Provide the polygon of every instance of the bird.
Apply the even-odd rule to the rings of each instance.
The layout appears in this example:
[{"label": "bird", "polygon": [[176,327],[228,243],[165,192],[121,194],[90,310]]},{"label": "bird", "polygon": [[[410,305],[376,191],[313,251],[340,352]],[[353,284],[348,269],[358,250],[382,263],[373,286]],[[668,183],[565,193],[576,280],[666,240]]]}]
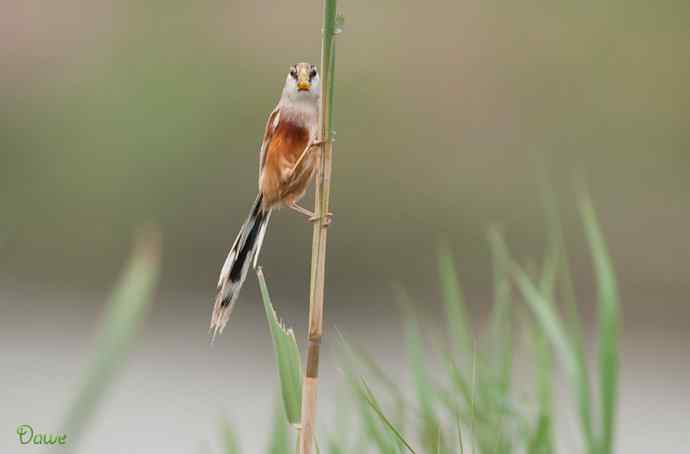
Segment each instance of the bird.
[{"label": "bird", "polygon": [[322,149],[323,142],[319,138],[319,120],[321,83],[316,66],[302,62],[291,66],[286,78],[279,101],[268,117],[259,151],[259,166],[258,195],[227,256],[220,273],[209,331],[212,336],[211,341],[223,331],[229,319],[251,264],[255,269],[272,210],[284,206],[308,217],[311,222],[322,220],[325,226],[331,222],[331,212],[319,219],[313,212],[297,204],[306,191],[318,165],[320,154],[312,152]]}]

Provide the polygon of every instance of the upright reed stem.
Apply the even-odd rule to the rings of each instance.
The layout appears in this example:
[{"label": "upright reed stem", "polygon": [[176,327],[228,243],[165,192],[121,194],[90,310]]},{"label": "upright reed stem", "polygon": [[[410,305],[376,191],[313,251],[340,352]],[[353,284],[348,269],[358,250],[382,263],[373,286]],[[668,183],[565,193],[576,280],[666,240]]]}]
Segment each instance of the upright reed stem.
[{"label": "upright reed stem", "polygon": [[326,216],[329,211],[329,205],[332,163],[333,141],[332,122],[333,80],[335,56],[334,39],[336,32],[336,0],[323,0],[323,21],[321,63],[321,76],[322,86],[319,124],[320,138],[324,142],[315,181],[315,212],[320,221],[314,223],[311,265],[309,320],[307,364],[302,388],[300,454],[312,454],[314,441],[320,344],[323,330],[323,315],[327,229]]}]

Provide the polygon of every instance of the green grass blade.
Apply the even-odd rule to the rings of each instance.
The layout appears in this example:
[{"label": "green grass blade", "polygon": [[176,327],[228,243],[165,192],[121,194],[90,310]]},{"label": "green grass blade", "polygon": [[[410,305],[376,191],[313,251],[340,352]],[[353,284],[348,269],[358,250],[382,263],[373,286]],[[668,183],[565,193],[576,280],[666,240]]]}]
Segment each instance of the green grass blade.
[{"label": "green grass blade", "polygon": [[476,343],[473,349],[472,371],[471,392],[471,411],[470,430],[473,442],[473,451],[476,451],[477,448],[476,443],[477,438],[477,433],[475,429],[476,417],[476,394],[477,382],[476,378],[477,374],[477,358]]},{"label": "green grass blade", "polygon": [[[575,292],[570,267],[569,257],[567,251],[563,226],[554,193],[548,184],[542,179],[542,197],[547,218],[547,227],[551,252],[547,257],[547,262],[545,266],[549,266],[548,261],[554,258],[556,254],[560,257],[557,275],[554,278],[554,284],[560,274],[562,285],[560,295],[564,302],[568,314],[567,327],[579,360],[584,364],[584,339],[582,325],[577,309]],[[542,284],[549,278],[545,275],[542,280]]]},{"label": "green grass blade", "polygon": [[510,283],[508,278],[509,262],[506,245],[497,230],[492,230],[489,237],[492,251],[494,271],[494,283],[495,301],[490,320],[491,337],[490,341],[493,345],[493,367],[496,381],[499,385],[499,391],[505,396],[509,395],[512,378],[512,368],[513,346],[514,341],[512,333],[512,306],[510,296]]},{"label": "green grass blade", "polygon": [[458,453],[460,454],[464,454],[464,445],[463,440],[462,431],[460,423],[459,418],[456,418],[457,437],[458,447]]},{"label": "green grass blade", "polygon": [[438,427],[437,433],[437,437],[435,447],[435,454],[441,454],[442,450],[442,429],[440,425]]},{"label": "green grass blade", "polygon": [[360,389],[361,395],[369,406],[380,419],[384,425],[399,442],[403,444],[406,449],[412,454],[416,454],[415,450],[411,446],[402,435],[399,430],[395,427],[385,415],[372,392],[364,380],[362,380]]},{"label": "green grass blade", "polygon": [[[538,408],[535,430],[530,434],[528,445],[528,454],[548,454],[554,452],[553,439],[553,421],[552,416],[553,412],[552,397],[553,375],[553,360],[551,348],[539,323],[533,323],[532,335],[535,347],[536,371],[536,389]],[[552,302],[554,296],[560,261],[560,238],[550,225],[549,232],[549,244],[543,267],[540,283],[540,291],[548,303],[555,306]]]},{"label": "green grass blade", "polygon": [[448,332],[451,338],[453,345],[459,354],[469,356],[472,350],[472,331],[467,309],[465,305],[461,287],[458,280],[455,262],[449,251],[449,246],[442,246],[439,251],[439,273],[443,300],[448,319]]},{"label": "green grass blade", "polygon": [[553,445],[552,422],[553,407],[552,402],[553,361],[550,347],[540,326],[535,322],[533,332],[536,354],[536,388],[538,408],[536,428],[530,436],[528,452],[532,454],[548,454],[554,451]]},{"label": "green grass blade", "polygon": [[395,382],[368,352],[358,345],[347,341],[341,332],[337,330],[342,354],[346,355],[350,366],[355,368],[355,364],[359,364],[370,373],[372,378],[378,383],[384,386],[388,392],[396,401],[401,402],[404,406],[404,397],[400,388]]},{"label": "green grass blade", "polygon": [[[409,406],[403,393],[399,386],[393,381],[378,363],[362,348],[347,341],[339,330],[338,333],[340,342],[339,347],[341,357],[346,361],[347,375],[353,377],[355,369],[359,369],[359,366],[363,367],[376,382],[384,387],[388,394],[395,402],[396,409],[395,413],[396,417],[395,424],[404,430],[406,410]],[[345,413],[339,411],[338,416],[344,417]],[[356,379],[352,382],[356,383]]]},{"label": "green grass blade", "polygon": [[544,295],[547,302],[551,303],[554,299],[555,289],[558,275],[560,259],[560,248],[557,244],[552,245],[545,258],[540,283],[540,292]]},{"label": "green grass blade", "polygon": [[536,428],[534,432],[529,439],[527,451],[530,454],[550,454],[554,452],[552,433],[552,420],[550,414],[539,413]]},{"label": "green grass blade", "polygon": [[109,299],[106,314],[96,344],[94,359],[84,377],[84,381],[77,396],[67,411],[64,421],[65,432],[69,434],[71,447],[75,448],[87,424],[94,414],[99,402],[105,395],[116,374],[123,366],[136,336],[153,301],[153,295],[158,281],[160,262],[160,237],[157,231],[150,231],[139,235],[137,239],[128,265]]},{"label": "green grass blade", "polygon": [[618,330],[619,308],[617,284],[606,246],[591,200],[587,197],[583,197],[580,202],[580,208],[588,241],[593,259],[598,288],[599,332],[599,349],[598,353],[599,367],[599,377],[601,412],[600,454],[609,454],[613,452],[613,440],[615,428],[615,417],[617,397],[618,369]]},{"label": "green grass blade", "polygon": [[557,353],[571,383],[575,388],[576,399],[584,437],[589,453],[594,454],[596,442],[593,437],[589,387],[586,366],[578,354],[556,312],[553,305],[548,302],[523,270],[515,264],[514,271],[516,283],[525,301],[534,314],[537,321]]},{"label": "green grass blade", "polygon": [[356,376],[355,356],[346,340],[341,336],[340,348],[344,350],[344,354],[340,358],[345,363],[342,369],[348,383],[355,396],[363,433],[356,446],[355,452],[366,452],[366,446],[373,443],[376,448],[378,453],[387,454],[392,452],[393,447],[387,437],[380,429],[379,419],[375,419],[359,380]]},{"label": "green grass blade", "polygon": [[550,300],[557,280],[559,265],[563,246],[563,232],[554,191],[543,176],[540,181],[542,200],[546,217],[546,226],[548,239],[546,256],[544,262],[541,283],[541,289],[544,295]]},{"label": "green grass blade", "polygon": [[[353,384],[357,388],[360,401],[360,415],[362,418],[362,424],[365,430],[367,444],[373,443],[376,448],[377,452],[384,454],[394,452],[397,439],[390,440],[386,433],[390,431],[382,420],[381,416],[372,411],[369,400],[365,396],[359,389],[359,384]],[[384,425],[385,431],[381,430],[380,425]]]},{"label": "green grass blade", "polygon": [[543,197],[547,220],[550,245],[555,245],[560,255],[559,268],[560,272],[558,276],[561,282],[559,295],[563,299],[567,315],[567,327],[579,372],[581,376],[576,386],[576,394],[581,397],[577,399],[588,451],[592,454],[595,450],[592,428],[589,398],[590,394],[588,377],[586,373],[585,338],[581,319],[578,311],[575,292],[565,240],[563,225],[553,192],[548,186],[543,185]]},{"label": "green grass blade", "polygon": [[417,402],[420,412],[421,421],[420,434],[421,440],[424,446],[431,447],[435,445],[437,428],[439,423],[434,411],[435,397],[435,392],[427,373],[427,367],[425,363],[425,358],[423,342],[422,338],[416,318],[412,312],[411,305],[405,293],[399,289],[398,294],[401,305],[405,311],[405,315],[407,347],[410,366],[416,390]]},{"label": "green grass blade", "polygon": [[289,423],[294,425],[300,423],[302,378],[301,361],[298,346],[292,329],[288,329],[280,322],[271,302],[267,285],[261,268],[257,268],[257,274],[261,295],[274,346],[275,358],[280,380],[282,398],[286,417]]},{"label": "green grass blade", "polygon": [[268,450],[268,454],[291,454],[290,448],[290,439],[284,411],[284,410],[278,405],[274,413],[272,430],[270,442]]},{"label": "green grass blade", "polygon": [[469,380],[464,376],[452,357],[450,355],[446,355],[446,362],[448,365],[448,371],[450,379],[456,393],[456,394],[460,394],[460,398],[464,399],[465,406],[469,408],[471,406],[472,394],[471,386]]},{"label": "green grass blade", "polygon": [[514,270],[516,283],[525,301],[533,312],[538,322],[562,359],[566,372],[569,376],[573,377],[577,368],[577,364],[570,343],[563,326],[553,307],[545,298],[523,270],[516,265]]}]

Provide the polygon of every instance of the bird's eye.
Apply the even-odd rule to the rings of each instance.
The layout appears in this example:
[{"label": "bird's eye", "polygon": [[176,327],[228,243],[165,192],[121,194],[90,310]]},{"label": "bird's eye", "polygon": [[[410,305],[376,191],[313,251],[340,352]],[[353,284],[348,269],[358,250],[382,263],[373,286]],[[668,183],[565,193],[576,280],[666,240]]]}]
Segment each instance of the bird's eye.
[{"label": "bird's eye", "polygon": [[292,68],[290,71],[290,76],[296,79],[297,77],[297,73],[296,69]]},{"label": "bird's eye", "polygon": [[316,77],[317,73],[315,69],[312,69],[309,75],[310,79],[312,79]]}]

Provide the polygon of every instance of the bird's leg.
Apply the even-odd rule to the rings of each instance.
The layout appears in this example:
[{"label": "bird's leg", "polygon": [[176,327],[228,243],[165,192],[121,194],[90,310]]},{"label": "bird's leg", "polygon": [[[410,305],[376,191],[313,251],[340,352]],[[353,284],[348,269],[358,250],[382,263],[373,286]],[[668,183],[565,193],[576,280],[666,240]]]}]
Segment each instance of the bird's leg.
[{"label": "bird's leg", "polygon": [[[333,218],[333,212],[329,212],[323,215],[319,216],[315,214],[309,217],[309,222],[313,223],[318,221],[322,221],[324,227],[328,227],[332,222]],[[323,152],[323,145],[329,142],[334,142],[334,135],[328,140],[321,140],[313,142],[314,146],[319,146],[321,151]],[[335,134],[333,131],[333,135]]]},{"label": "bird's leg", "polygon": [[291,169],[290,174],[294,174],[295,171],[306,155],[313,148],[319,147],[320,149],[327,141],[321,140],[316,141],[311,141],[303,151]]},{"label": "bird's leg", "polygon": [[301,206],[296,203],[289,203],[288,202],[287,207],[305,216],[310,219],[315,216],[314,212],[310,211],[307,209]]},{"label": "bird's leg", "polygon": [[287,204],[287,207],[299,213],[308,217],[308,221],[312,223],[323,219],[326,226],[330,225],[332,221],[333,217],[333,213],[329,212],[324,216],[319,217],[313,212],[295,203]]}]

